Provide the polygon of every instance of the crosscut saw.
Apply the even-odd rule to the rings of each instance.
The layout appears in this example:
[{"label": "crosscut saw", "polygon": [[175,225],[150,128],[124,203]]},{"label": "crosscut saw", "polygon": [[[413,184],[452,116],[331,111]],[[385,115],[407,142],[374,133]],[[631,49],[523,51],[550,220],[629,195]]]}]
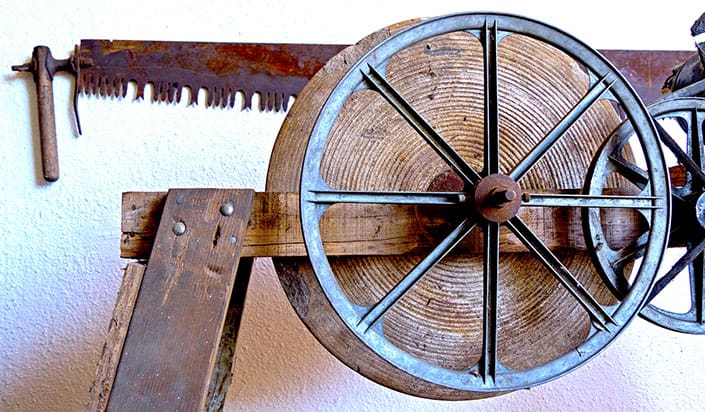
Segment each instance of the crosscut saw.
[{"label": "crosscut saw", "polygon": [[346,46],[339,45],[224,43],[121,40],[82,40],[69,59],[56,60],[47,46],[35,46],[30,63],[11,67],[14,71],[31,72],[34,77],[37,92],[41,153],[44,178],[48,181],[56,181],[59,177],[58,155],[54,114],[52,80],[56,72],[67,72],[76,76],[73,104],[79,135],[81,131],[77,108],[77,98],[80,93],[125,98],[130,81],[136,85],[136,99],[143,98],[146,84],[153,85],[152,101],[173,103],[180,102],[184,88],[191,89],[189,104],[197,104],[201,89],[206,91],[206,107],[234,107],[237,93],[243,93],[244,109],[250,109],[254,94],[260,95],[259,109],[265,111],[285,111],[290,98],[298,93],[312,76],[333,56]]},{"label": "crosscut saw", "polygon": [[[130,81],[136,85],[136,99],[144,98],[145,85],[152,84],[154,92],[151,100],[162,102],[180,102],[184,87],[191,90],[189,104],[197,104],[201,89],[206,90],[206,107],[234,107],[237,93],[243,93],[243,109],[250,109],[254,94],[260,95],[259,109],[265,111],[285,111],[290,98],[295,97],[311,77],[331,58],[347,46],[343,45],[229,43],[124,40],[82,40],[71,57],[61,60],[56,60],[46,46],[35,46],[30,63],[11,67],[14,71],[31,72],[36,83],[41,153],[44,179],[49,182],[59,180],[59,168],[54,113],[52,81],[56,72],[67,72],[76,76],[73,104],[78,132],[82,133],[77,108],[78,94],[125,97]],[[627,78],[647,104],[660,97],[663,81],[679,63],[694,56],[692,51],[653,51],[603,50],[602,52]]]}]

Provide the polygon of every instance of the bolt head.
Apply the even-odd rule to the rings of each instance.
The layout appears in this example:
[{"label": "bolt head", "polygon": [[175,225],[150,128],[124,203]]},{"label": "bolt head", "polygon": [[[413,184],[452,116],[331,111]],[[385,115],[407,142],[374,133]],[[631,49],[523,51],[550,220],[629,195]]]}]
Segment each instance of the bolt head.
[{"label": "bolt head", "polygon": [[234,212],[234,205],[230,202],[228,202],[223,204],[220,208],[220,213],[224,216],[231,216]]},{"label": "bolt head", "polygon": [[174,224],[172,229],[174,234],[178,236],[183,235],[186,231],[186,226],[184,222],[179,221]]}]

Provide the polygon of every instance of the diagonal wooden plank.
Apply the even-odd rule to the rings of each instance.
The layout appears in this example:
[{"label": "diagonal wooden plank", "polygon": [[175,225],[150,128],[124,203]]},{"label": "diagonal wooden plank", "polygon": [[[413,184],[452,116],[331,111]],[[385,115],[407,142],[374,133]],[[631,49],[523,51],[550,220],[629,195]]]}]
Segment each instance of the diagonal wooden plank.
[{"label": "diagonal wooden plank", "polygon": [[238,265],[243,238],[254,194],[251,190],[201,189],[179,189],[168,192],[157,233],[122,352],[107,410],[160,410],[203,410],[210,380]]},{"label": "diagonal wooden plank", "polygon": [[95,372],[94,381],[91,387],[87,409],[90,412],[101,412],[105,410],[110,394],[122,351],[124,342],[132,316],[136,300],[139,292],[145,269],[144,264],[134,263],[129,263],[125,269],[122,283],[118,294],[103,348],[100,360]]}]

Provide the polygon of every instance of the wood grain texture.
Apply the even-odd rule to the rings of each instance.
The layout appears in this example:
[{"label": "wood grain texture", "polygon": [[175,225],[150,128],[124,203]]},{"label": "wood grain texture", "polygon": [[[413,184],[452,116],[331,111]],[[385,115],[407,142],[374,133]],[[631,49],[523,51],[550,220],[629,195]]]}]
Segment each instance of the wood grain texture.
[{"label": "wood grain texture", "polygon": [[[449,207],[420,207],[405,205],[338,205],[330,208],[321,221],[321,233],[326,240],[325,247],[330,256],[400,255],[407,253],[421,253],[440,240],[447,230],[447,216],[454,214],[454,209]],[[254,196],[251,214],[244,237],[241,257],[306,256],[300,221],[298,193],[256,192]],[[127,192],[123,194],[122,213],[121,257],[131,259],[147,259],[150,254],[166,192]],[[582,228],[581,211],[577,208],[520,208],[519,216],[534,229],[548,247],[581,250],[586,249]],[[646,229],[641,215],[622,209],[615,209],[607,212],[603,220],[612,235],[610,239],[613,245],[627,245]],[[500,239],[503,252],[527,252],[526,246],[510,233],[503,232]],[[482,240],[479,232],[475,232],[461,245],[460,250],[470,254],[482,254]]]},{"label": "wood grain texture", "polygon": [[[136,303],[108,404],[107,410],[203,410],[239,261],[243,235],[251,207],[253,190],[197,189],[170,190],[166,200],[155,242],[142,282],[139,298]],[[219,209],[226,203],[233,205],[232,214],[224,215]],[[174,229],[176,223],[184,224],[183,233]]]},{"label": "wood grain texture", "polygon": [[[449,168],[381,96],[366,90],[354,93],[340,111],[325,146],[320,171],[326,183],[335,188],[353,190],[427,190],[439,176],[446,174]],[[484,125],[483,64],[482,45],[468,33],[453,33],[418,43],[392,57],[386,69],[387,80],[475,170],[482,170]],[[403,351],[435,365],[463,371],[479,359],[482,339],[482,259],[457,250],[447,256],[388,312],[383,321],[385,336]],[[501,172],[506,173],[582,98],[589,84],[585,72],[574,61],[555,49],[523,36],[504,37],[498,50]],[[590,327],[588,316],[531,254],[507,253],[507,244],[501,244],[498,314],[498,355],[504,366],[521,370],[534,367],[574,349],[583,340]],[[307,327],[332,354],[356,371],[381,384],[417,396],[439,399],[474,399],[496,395],[457,390],[424,381],[391,366],[356,338],[333,310],[306,258],[274,258],[277,273],[291,303]],[[306,86],[291,109],[281,129],[272,154],[267,179],[266,191],[297,192],[304,150],[314,124],[327,96],[348,68],[366,51],[393,33],[399,26],[377,31],[332,59]],[[561,140],[520,182],[522,189],[535,192],[580,188],[594,151],[620,120],[610,102],[600,101],[575,123]],[[340,287],[353,303],[362,305],[379,301],[423,256],[405,254],[394,256],[329,256],[328,260]],[[597,300],[609,302],[609,295],[594,270],[587,254],[568,249],[554,251]],[[553,228],[530,223],[531,229],[541,233],[563,233],[565,242],[578,241],[569,231],[570,213],[547,220]]]},{"label": "wood grain texture", "polygon": [[88,412],[101,412],[106,409],[118,365],[120,361],[124,342],[132,316],[135,303],[137,299],[145,270],[145,266],[138,263],[129,263],[125,269],[122,283],[118,293],[116,302],[113,312],[100,359],[96,369],[93,383],[91,387],[87,408]]},{"label": "wood grain texture", "polygon": [[[334,255],[398,254],[409,252],[425,245],[428,241],[420,229],[415,208],[407,205],[350,205],[343,208],[334,207],[322,220],[322,230],[328,234],[327,250]],[[297,193],[256,192],[254,196],[251,213],[244,236],[241,257],[306,256],[299,215],[299,198]],[[121,258],[145,259],[149,256],[157,229],[154,222],[158,221],[166,193],[152,192],[128,192],[123,194],[122,205],[122,231],[120,248]]]}]

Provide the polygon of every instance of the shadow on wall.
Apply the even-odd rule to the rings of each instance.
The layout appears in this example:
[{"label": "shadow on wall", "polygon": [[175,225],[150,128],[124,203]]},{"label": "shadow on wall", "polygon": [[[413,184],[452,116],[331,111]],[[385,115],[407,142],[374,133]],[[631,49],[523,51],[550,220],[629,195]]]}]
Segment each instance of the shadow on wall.
[{"label": "shadow on wall", "polygon": [[[10,384],[0,389],[0,410],[8,412],[13,411],[55,411],[84,410],[95,371],[108,327],[112,306],[107,298],[101,303],[102,298],[92,299],[88,297],[80,302],[66,302],[69,298],[65,295],[64,303],[55,303],[69,305],[71,310],[61,309],[62,315],[56,316],[54,302],[46,303],[47,319],[42,320],[39,326],[27,325],[27,331],[42,330],[29,336],[20,330],[16,332],[18,336],[13,342],[4,341],[3,346],[3,373],[15,375],[2,380]],[[97,296],[104,294],[104,290],[100,285],[93,288]],[[98,330],[90,325],[105,325]],[[46,299],[57,299],[57,296],[50,296]],[[33,322],[37,322],[35,313]],[[65,324],[74,326],[66,328]]]},{"label": "shadow on wall", "polygon": [[236,349],[236,362],[233,369],[233,382],[228,392],[225,410],[261,410],[262,405],[287,405],[286,400],[316,397],[331,390],[326,390],[334,376],[327,372],[335,368],[337,360],[324,349],[308,331],[293,310],[280,285],[271,261],[267,259],[255,259]]}]

